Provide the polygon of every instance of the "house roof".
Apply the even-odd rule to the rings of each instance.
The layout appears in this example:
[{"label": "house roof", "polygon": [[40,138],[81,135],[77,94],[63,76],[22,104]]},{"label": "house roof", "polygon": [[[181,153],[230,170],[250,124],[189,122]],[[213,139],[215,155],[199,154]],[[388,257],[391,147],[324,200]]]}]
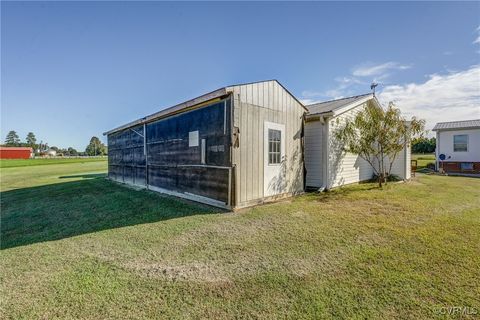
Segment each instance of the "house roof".
[{"label": "house roof", "polygon": [[463,129],[467,129],[480,128],[480,119],[476,119],[472,120],[459,121],[445,122],[440,122],[436,124],[432,130],[433,131],[450,130]]},{"label": "house roof", "polygon": [[128,123],[124,125],[115,128],[103,133],[106,135],[126,129],[134,126],[152,121],[161,118],[189,110],[191,108],[211,100],[227,96],[230,92],[231,88],[233,87],[257,83],[275,81],[286,91],[306,110],[308,109],[289,91],[277,80],[273,79],[274,80],[268,80],[246,83],[237,84],[223,87],[190,100],[181,103],[165,109],[150,115]]},{"label": "house roof", "polygon": [[316,114],[320,114],[334,112],[337,110],[341,109],[350,105],[354,106],[355,105],[366,98],[372,98],[374,97],[372,93],[367,93],[369,94],[364,94],[350,97],[322,102],[309,105],[306,106],[308,110],[310,115]]}]

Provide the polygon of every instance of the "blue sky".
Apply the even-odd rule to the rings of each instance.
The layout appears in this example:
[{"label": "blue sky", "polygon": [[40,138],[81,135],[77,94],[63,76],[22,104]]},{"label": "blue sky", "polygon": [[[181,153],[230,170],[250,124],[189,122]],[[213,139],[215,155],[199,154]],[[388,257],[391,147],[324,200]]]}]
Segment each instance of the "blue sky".
[{"label": "blue sky", "polygon": [[83,151],[90,137],[127,122],[226,85],[275,78],[306,103],[368,92],[371,81],[379,82],[379,96],[382,101],[395,100],[407,116],[416,115],[426,119],[430,129],[436,121],[460,120],[480,117],[480,2],[457,3],[380,3],[376,2],[348,3],[279,2],[245,3],[77,2],[2,2],[1,7],[1,135],[2,141],[9,130],[16,130],[23,140],[28,131],[33,131],[39,139],[61,147],[73,146]]}]

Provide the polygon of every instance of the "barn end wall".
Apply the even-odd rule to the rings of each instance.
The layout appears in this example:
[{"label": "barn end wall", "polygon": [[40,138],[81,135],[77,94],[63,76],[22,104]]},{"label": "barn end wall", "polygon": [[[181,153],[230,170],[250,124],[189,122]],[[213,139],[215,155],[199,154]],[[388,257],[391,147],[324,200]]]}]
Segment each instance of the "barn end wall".
[{"label": "barn end wall", "polygon": [[297,100],[276,81],[269,81],[231,87],[233,98],[233,125],[239,129],[239,146],[233,148],[233,164],[235,168],[235,195],[237,208],[244,207],[276,199],[283,196],[264,197],[264,128],[265,122],[285,125],[285,158],[281,165],[285,173],[284,196],[300,193],[304,191],[302,136],[305,109]]}]

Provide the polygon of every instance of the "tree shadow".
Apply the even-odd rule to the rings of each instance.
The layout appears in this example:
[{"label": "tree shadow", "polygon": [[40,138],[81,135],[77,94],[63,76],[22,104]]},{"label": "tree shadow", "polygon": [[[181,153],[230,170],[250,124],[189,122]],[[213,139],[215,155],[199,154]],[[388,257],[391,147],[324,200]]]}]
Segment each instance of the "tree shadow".
[{"label": "tree shadow", "polygon": [[143,190],[135,190],[93,175],[82,175],[90,178],[84,180],[12,190],[1,193],[1,250],[40,242],[57,240],[78,235],[116,228],[160,221],[187,216],[205,214],[219,213],[225,211],[220,209],[169,196],[165,196],[151,191]]}]

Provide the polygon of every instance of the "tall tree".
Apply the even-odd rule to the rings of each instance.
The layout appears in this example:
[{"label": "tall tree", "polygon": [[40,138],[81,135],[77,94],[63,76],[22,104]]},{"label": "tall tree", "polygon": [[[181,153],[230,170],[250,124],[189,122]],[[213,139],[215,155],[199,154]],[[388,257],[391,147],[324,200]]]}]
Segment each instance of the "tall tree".
[{"label": "tall tree", "polygon": [[31,147],[34,151],[35,150],[37,146],[36,141],[37,143],[37,140],[34,133],[33,132],[29,132],[26,137],[26,142],[27,146]]},{"label": "tall tree", "polygon": [[386,109],[373,104],[368,104],[366,108],[358,113],[354,118],[346,121],[345,125],[337,130],[335,134],[345,147],[345,151],[357,154],[371,165],[378,178],[379,186],[382,187],[382,183],[386,181],[386,177],[391,174],[393,164],[398,155],[410,142],[415,136],[422,135],[424,128],[425,120],[419,120],[414,117],[408,122],[402,117],[401,112],[391,101]]},{"label": "tall tree", "polygon": [[8,146],[16,146],[20,145],[20,139],[16,131],[12,130],[7,134],[5,141],[5,144]]},{"label": "tall tree", "polygon": [[105,145],[100,141],[98,137],[95,136],[90,139],[90,143],[89,144],[86,148],[85,153],[89,156],[107,155],[107,150]]}]

